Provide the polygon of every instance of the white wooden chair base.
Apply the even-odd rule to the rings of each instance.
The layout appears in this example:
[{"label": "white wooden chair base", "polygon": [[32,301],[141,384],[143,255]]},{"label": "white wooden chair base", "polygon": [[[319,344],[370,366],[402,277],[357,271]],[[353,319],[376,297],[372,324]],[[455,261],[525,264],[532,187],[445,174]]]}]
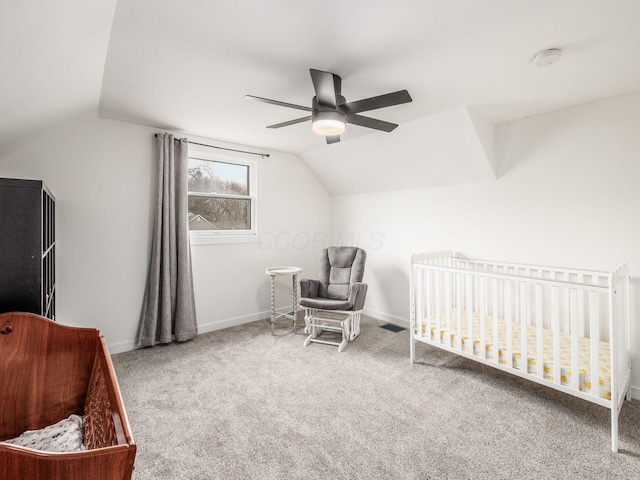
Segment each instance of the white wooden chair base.
[{"label": "white wooden chair base", "polygon": [[[305,332],[309,334],[304,343],[305,347],[312,343],[317,343],[338,346],[338,352],[341,352],[349,342],[354,340],[360,332],[360,318],[362,310],[356,311],[333,311],[308,308],[303,307],[305,311]],[[324,331],[342,333],[341,342],[322,339],[317,337]]]}]

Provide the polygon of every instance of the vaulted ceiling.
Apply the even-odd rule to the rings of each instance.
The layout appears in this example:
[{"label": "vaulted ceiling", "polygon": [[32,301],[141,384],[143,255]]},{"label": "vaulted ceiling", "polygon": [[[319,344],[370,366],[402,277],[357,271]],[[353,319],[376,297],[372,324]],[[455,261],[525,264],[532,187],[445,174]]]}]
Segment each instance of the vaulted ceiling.
[{"label": "vaulted ceiling", "polygon": [[1,3],[0,12],[0,153],[10,151],[14,146],[42,133],[66,120],[85,115],[97,116],[102,87],[102,79],[117,0],[32,0]]},{"label": "vaulted ceiling", "polygon": [[[4,75],[0,87],[0,148],[72,115],[87,114],[176,130],[222,140],[297,153],[333,194],[448,184],[455,172],[481,180],[496,174],[491,135],[494,124],[640,89],[640,3],[636,0],[540,0],[524,2],[509,0],[339,0],[316,2],[293,0],[184,0],[180,1],[134,0],[35,0],[2,7],[0,34]],[[328,145],[304,123],[275,130],[264,127],[302,116],[294,110],[242,99],[248,94],[309,106],[314,93],[308,68],[332,71],[343,78],[343,95],[350,101],[403,89],[409,90],[414,102],[368,113],[373,117],[400,124],[390,135],[349,124],[340,144]],[[533,66],[532,57],[540,50],[553,47],[563,49],[560,62],[543,68]],[[335,179],[340,173],[358,171],[368,167],[368,188]],[[400,172],[396,181],[385,174],[392,163]]]}]

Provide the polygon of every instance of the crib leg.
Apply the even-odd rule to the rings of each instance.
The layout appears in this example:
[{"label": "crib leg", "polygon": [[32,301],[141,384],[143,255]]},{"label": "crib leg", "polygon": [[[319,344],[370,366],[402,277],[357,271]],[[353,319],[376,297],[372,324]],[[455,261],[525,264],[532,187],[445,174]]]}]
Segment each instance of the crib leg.
[{"label": "crib leg", "polygon": [[611,440],[612,450],[614,453],[618,453],[618,416],[617,405],[612,405],[611,414]]}]

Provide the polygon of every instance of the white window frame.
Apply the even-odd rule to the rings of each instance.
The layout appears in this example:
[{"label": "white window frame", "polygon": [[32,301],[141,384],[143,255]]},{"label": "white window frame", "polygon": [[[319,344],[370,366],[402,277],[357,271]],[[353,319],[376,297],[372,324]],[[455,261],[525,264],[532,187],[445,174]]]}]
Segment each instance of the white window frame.
[{"label": "white window frame", "polygon": [[[193,192],[194,196],[246,199],[250,200],[250,215],[251,229],[245,230],[189,230],[191,245],[216,244],[241,243],[258,243],[257,214],[257,190],[257,164],[256,160],[237,157],[230,154],[206,151],[190,147],[188,157],[194,159],[247,166],[249,170],[249,195],[222,194]],[[189,192],[187,196],[191,196]]]}]

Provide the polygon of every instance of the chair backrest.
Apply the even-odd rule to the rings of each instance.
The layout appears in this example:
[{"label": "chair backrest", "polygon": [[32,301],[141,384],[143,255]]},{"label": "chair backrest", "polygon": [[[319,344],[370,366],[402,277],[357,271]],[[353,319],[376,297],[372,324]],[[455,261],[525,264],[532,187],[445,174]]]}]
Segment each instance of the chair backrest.
[{"label": "chair backrest", "polygon": [[366,258],[366,251],[357,247],[341,246],[339,247],[330,247],[323,249],[321,258],[319,280],[320,283],[318,295],[321,297],[339,300],[344,300],[348,299],[350,290],[350,285],[354,283],[362,282]]}]

